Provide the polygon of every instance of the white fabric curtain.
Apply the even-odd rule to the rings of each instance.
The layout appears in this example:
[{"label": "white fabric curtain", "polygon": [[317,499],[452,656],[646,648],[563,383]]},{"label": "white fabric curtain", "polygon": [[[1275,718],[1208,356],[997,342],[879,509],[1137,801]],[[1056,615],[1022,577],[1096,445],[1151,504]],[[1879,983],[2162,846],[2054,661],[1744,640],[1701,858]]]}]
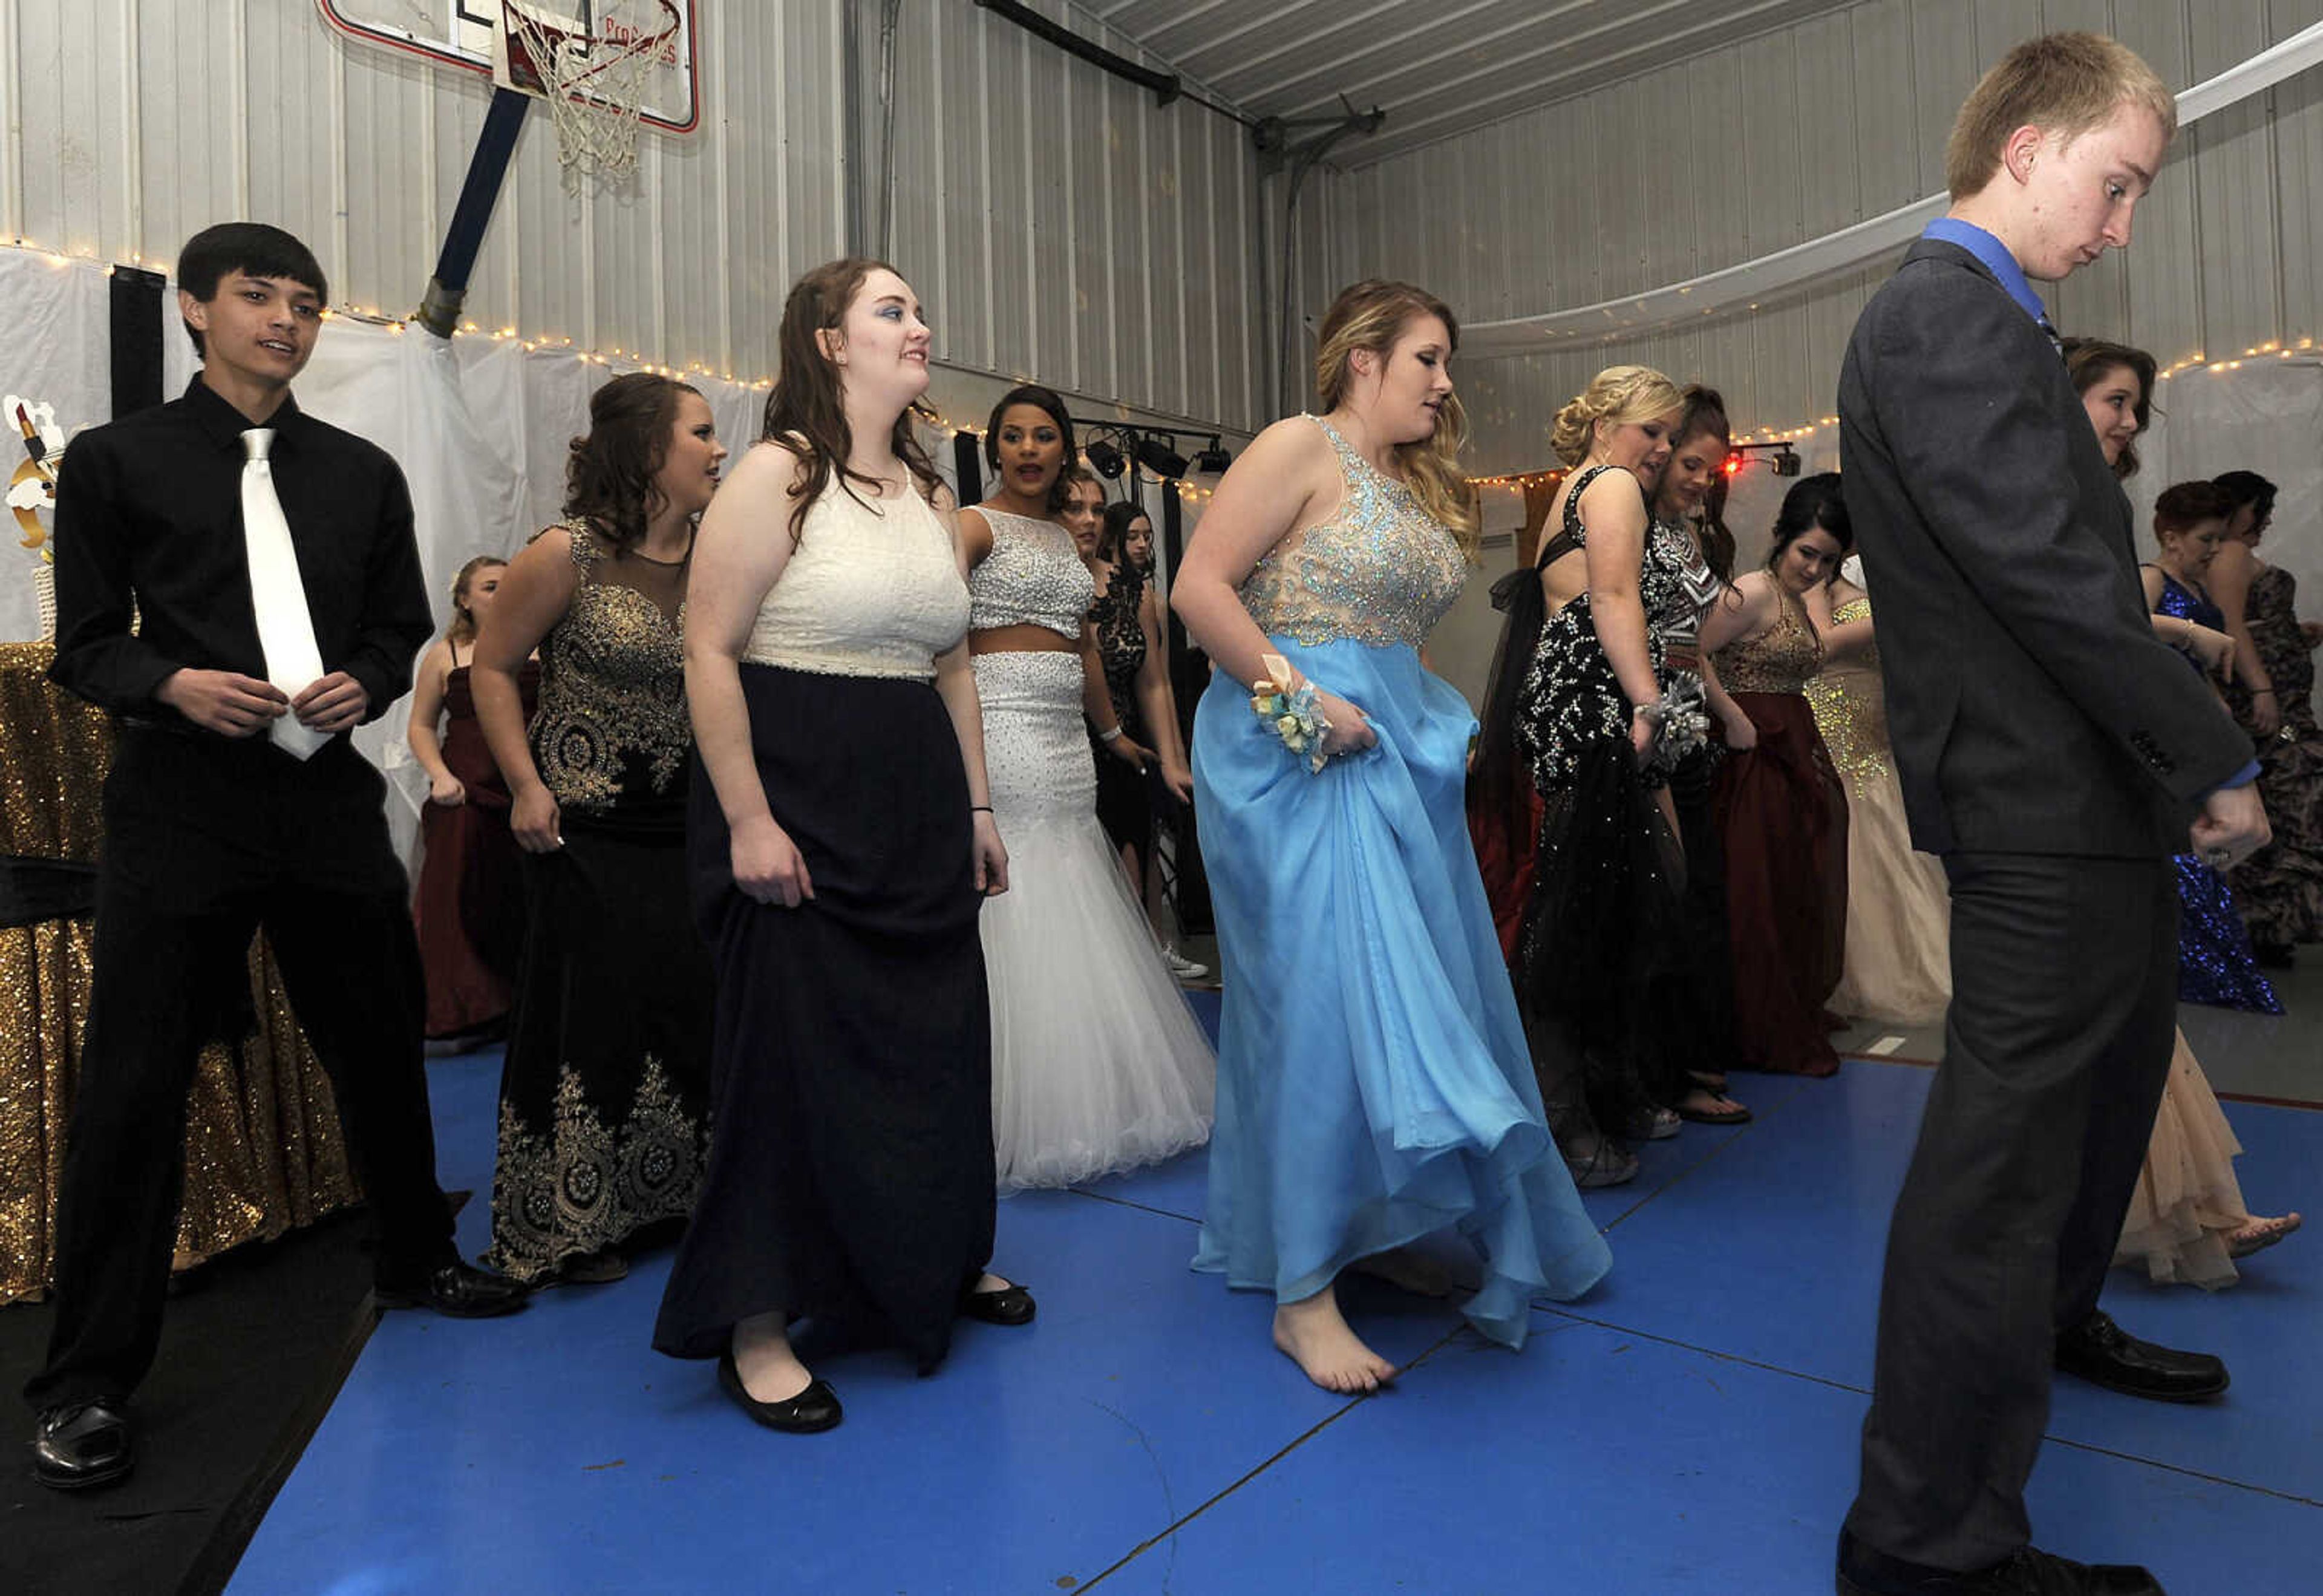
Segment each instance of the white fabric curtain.
[{"label": "white fabric curtain", "polygon": [[[513,554],[535,531],[560,518],[569,441],[587,431],[589,394],[629,366],[604,364],[562,347],[526,349],[519,341],[473,335],[445,341],[418,330],[332,316],[295,389],[306,412],[376,442],[400,463],[411,488],[421,559],[438,622],[449,621],[450,583],[461,564],[476,553]],[[0,392],[48,402],[68,434],[110,417],[108,280],[104,266],[0,247],[0,316],[20,333],[0,362]],[[411,859],[427,783],[410,759],[405,738],[409,698],[356,733],[357,745],[390,776],[390,822],[399,849]],[[721,438],[738,453],[756,439],[766,394],[743,384],[692,377],[712,408]],[[0,587],[0,637],[37,637],[39,627],[31,550],[22,550]],[[165,395],[180,393],[198,369],[170,295],[162,306]]]}]

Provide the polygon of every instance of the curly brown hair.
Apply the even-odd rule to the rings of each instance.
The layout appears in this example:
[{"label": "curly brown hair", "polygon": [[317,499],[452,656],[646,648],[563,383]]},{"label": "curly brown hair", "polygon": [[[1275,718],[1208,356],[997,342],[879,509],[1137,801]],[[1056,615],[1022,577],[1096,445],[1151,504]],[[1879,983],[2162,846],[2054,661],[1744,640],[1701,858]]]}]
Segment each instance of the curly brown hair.
[{"label": "curly brown hair", "polygon": [[[766,406],[762,436],[794,448],[802,467],[789,491],[794,501],[789,522],[794,547],[803,537],[803,520],[836,474],[843,490],[854,495],[855,482],[879,491],[878,480],[847,467],[853,442],[838,371],[818,340],[819,332],[840,330],[848,309],[872,272],[884,270],[901,276],[891,264],[860,255],[828,262],[803,274],[788,292],[779,328],[777,377]],[[942,489],[941,477],[913,431],[915,418],[932,427],[939,424],[932,410],[915,401],[896,418],[890,445],[931,502]]]},{"label": "curly brown hair", "polygon": [[667,457],[681,394],[700,394],[693,386],[655,373],[635,372],[614,378],[595,391],[590,399],[591,432],[569,442],[565,516],[584,520],[618,552],[626,552],[644,540],[651,517],[663,507],[664,496],[655,480]]}]

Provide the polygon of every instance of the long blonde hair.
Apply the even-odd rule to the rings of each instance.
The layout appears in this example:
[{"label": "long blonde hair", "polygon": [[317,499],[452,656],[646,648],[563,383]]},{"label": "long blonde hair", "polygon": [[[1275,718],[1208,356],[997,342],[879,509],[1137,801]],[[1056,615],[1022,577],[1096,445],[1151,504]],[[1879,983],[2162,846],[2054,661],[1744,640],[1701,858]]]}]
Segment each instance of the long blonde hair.
[{"label": "long blonde hair", "polygon": [[[1458,324],[1448,306],[1424,289],[1405,282],[1365,279],[1341,290],[1326,315],[1318,335],[1314,381],[1320,409],[1327,413],[1345,401],[1353,380],[1352,355],[1361,349],[1385,359],[1409,324],[1422,316],[1433,316],[1444,323],[1453,351],[1457,349]],[[1477,552],[1480,518],[1469,483],[1456,459],[1467,436],[1464,413],[1455,395],[1447,395],[1438,409],[1435,429],[1428,437],[1396,446],[1393,452],[1410,491],[1427,513],[1450,528],[1464,553],[1473,559]]]},{"label": "long blonde hair", "polygon": [[454,644],[473,644],[477,630],[476,619],[468,599],[471,582],[478,573],[488,567],[505,566],[507,562],[503,557],[492,555],[480,555],[470,559],[460,567],[451,585],[452,617],[444,634],[446,640]]},{"label": "long blonde hair", "polygon": [[1604,368],[1593,378],[1586,390],[1558,409],[1550,430],[1550,446],[1567,467],[1578,465],[1591,448],[1596,422],[1606,421],[1617,426],[1644,422],[1666,416],[1675,418],[1686,409],[1686,398],[1669,378],[1650,367],[1625,364]]}]

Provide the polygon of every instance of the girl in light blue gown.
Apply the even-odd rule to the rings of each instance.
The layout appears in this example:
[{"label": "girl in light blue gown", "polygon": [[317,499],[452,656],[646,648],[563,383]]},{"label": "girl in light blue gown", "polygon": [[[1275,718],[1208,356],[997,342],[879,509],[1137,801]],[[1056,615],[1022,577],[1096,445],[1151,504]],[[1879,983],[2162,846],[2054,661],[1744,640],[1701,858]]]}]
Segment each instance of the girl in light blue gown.
[{"label": "girl in light blue gown", "polygon": [[[1335,1278],[1347,1264],[1454,1226],[1483,1254],[1483,1283],[1463,1310],[1483,1335],[1520,1346],[1534,1297],[1576,1298],[1604,1274],[1611,1261],[1546,1127],[1538,1091],[1464,817],[1464,764],[1475,718],[1459,693],[1424,667],[1419,649],[1463,586],[1475,531],[1455,457],[1465,428],[1447,375],[1457,325],[1444,304],[1410,285],[1367,281],[1343,291],[1322,324],[1316,374],[1325,416],[1289,418],[1263,431],[1220,484],[1176,576],[1172,605],[1217,668],[1196,714],[1192,772],[1224,965],[1224,1007],[1207,1215],[1194,1266],[1277,1297],[1273,1339],[1321,1387],[1370,1391],[1396,1372],[1356,1337],[1336,1306]],[[1272,681],[1293,693],[1311,682],[1320,742],[1253,712],[1253,690]]]}]

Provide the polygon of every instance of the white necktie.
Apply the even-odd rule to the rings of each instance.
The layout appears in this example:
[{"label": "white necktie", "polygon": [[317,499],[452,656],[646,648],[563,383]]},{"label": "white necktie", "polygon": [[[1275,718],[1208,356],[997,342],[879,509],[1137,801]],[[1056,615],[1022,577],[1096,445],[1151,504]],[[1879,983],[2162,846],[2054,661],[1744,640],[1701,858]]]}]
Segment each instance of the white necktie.
[{"label": "white necktie", "polygon": [[[273,483],[267,454],[276,433],[271,428],[251,428],[241,433],[247,454],[241,484],[241,502],[254,613],[268,680],[292,699],[324,674],[291,535]],[[269,735],[281,749],[304,761],[331,738],[306,726],[289,712],[272,720]]]}]

